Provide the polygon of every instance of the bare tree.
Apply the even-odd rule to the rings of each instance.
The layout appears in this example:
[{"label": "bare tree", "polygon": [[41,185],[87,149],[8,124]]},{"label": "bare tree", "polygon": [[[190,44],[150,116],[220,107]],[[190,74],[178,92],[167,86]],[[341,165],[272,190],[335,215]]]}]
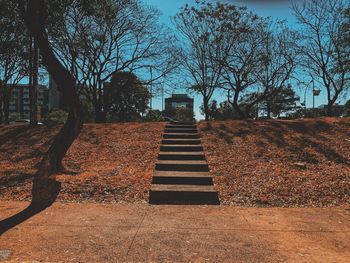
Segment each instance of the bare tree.
[{"label": "bare tree", "polygon": [[[225,11],[220,13],[221,30],[225,33],[223,34],[224,48],[224,53],[226,54],[221,62],[223,65],[223,75],[222,88],[228,91],[227,100],[240,117],[241,118],[247,118],[246,114],[239,104],[241,97],[247,89],[251,88],[257,81],[256,72],[260,70],[259,66],[259,52],[263,43],[260,32],[264,21],[252,13],[248,12],[244,9],[237,9],[233,6],[226,6]],[[232,91],[232,97],[229,95]]]},{"label": "bare tree", "polygon": [[187,76],[188,87],[192,90],[201,94],[203,98],[203,108],[206,121],[209,119],[209,102],[215,91],[220,85],[223,68],[222,60],[224,55],[223,50],[222,32],[218,28],[215,20],[223,7],[221,3],[214,4],[202,2],[204,3],[197,3],[197,7],[190,7],[187,5],[181,9],[181,12],[176,15],[173,20],[183,40],[178,54],[181,65],[182,73]]},{"label": "bare tree", "polygon": [[247,105],[248,112],[252,106],[261,101],[265,101],[266,105],[267,117],[271,118],[271,103],[276,95],[277,96],[287,85],[287,81],[291,79],[294,72],[295,72],[297,64],[297,51],[294,44],[298,37],[297,32],[288,29],[284,21],[273,22],[268,19],[264,27],[260,29],[260,36],[262,40],[259,52],[259,61],[258,65],[259,70],[256,71],[256,76],[258,84],[261,88],[261,92],[257,92],[257,95],[253,101]]},{"label": "bare tree", "polygon": [[139,0],[109,0],[97,2],[93,9],[87,14],[84,10],[79,0],[74,0],[66,11],[62,22],[53,23],[50,33],[55,40],[55,52],[67,69],[73,74],[79,83],[80,91],[83,95],[94,108],[96,122],[106,122],[106,115],[110,110],[110,106],[104,102],[103,90],[105,82],[109,81],[113,73],[127,71],[135,73],[148,71],[151,66],[154,73],[153,81],[161,78],[172,70],[173,64],[167,48],[174,42],[165,28],[158,23],[159,13],[156,9],[142,5]]},{"label": "bare tree", "polygon": [[332,116],[332,107],[339,97],[349,86],[349,67],[346,66],[348,59],[345,54],[346,48],[343,44],[342,26],[345,18],[344,12],[346,7],[343,0],[311,0],[299,5],[295,4],[291,7],[297,19],[301,26],[301,40],[298,46],[301,54],[303,58],[302,65],[315,79],[322,83],[326,91],[328,103],[327,108],[327,115]]}]

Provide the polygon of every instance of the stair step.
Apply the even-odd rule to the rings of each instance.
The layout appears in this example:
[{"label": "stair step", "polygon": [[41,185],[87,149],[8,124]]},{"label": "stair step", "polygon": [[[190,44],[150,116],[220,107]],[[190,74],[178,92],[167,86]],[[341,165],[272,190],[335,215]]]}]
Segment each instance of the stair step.
[{"label": "stair step", "polygon": [[203,152],[161,152],[163,151],[159,152],[158,159],[161,160],[205,160],[205,156]]},{"label": "stair step", "polygon": [[171,177],[205,177],[212,178],[210,172],[200,172],[182,171],[154,171],[154,176]]},{"label": "stair step", "polygon": [[149,202],[152,204],[214,204],[212,205],[219,204],[218,196],[213,186],[209,185],[183,185],[157,184],[153,184],[150,193]]},{"label": "stair step", "polygon": [[209,167],[206,161],[204,160],[158,160],[156,164],[156,170],[163,171],[209,171]]},{"label": "stair step", "polygon": [[168,171],[155,171],[154,176],[153,174],[152,184],[170,184],[191,185],[213,185],[213,180],[209,173],[207,172],[190,172]]},{"label": "stair step", "polygon": [[214,189],[212,176],[210,175],[208,163],[206,161],[196,123],[192,122],[172,122],[166,125],[164,132],[159,154],[152,180],[152,187],[149,193],[149,204],[210,204],[215,205],[220,204],[218,194]]},{"label": "stair step", "polygon": [[191,129],[195,129],[198,127],[195,125],[180,125],[170,124],[169,126],[169,124],[164,128],[169,129],[176,128]]},{"label": "stair step", "polygon": [[160,147],[160,151],[169,152],[203,152],[203,147],[200,145],[161,145]]},{"label": "stair step", "polygon": [[179,145],[197,145],[201,144],[201,141],[198,139],[163,139],[162,142],[162,144]]},{"label": "stair step", "polygon": [[198,130],[196,129],[191,129],[177,128],[173,128],[169,129],[165,128],[164,133],[189,133],[193,134],[194,133],[198,133]]},{"label": "stair step", "polygon": [[170,122],[171,125],[196,125],[196,122],[188,122],[174,121],[175,122]]},{"label": "stair step", "polygon": [[170,139],[172,138],[177,139],[199,139],[200,137],[201,136],[197,133],[164,133],[163,136],[163,138]]}]

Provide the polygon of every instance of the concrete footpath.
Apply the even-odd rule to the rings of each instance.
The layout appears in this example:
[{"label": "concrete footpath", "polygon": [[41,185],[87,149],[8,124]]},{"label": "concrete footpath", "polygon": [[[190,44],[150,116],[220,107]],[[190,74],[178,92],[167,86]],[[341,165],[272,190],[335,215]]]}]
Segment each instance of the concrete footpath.
[{"label": "concrete footpath", "polygon": [[[146,261],[169,262],[326,262],[350,262],[350,208],[246,208],[223,206],[153,206],[149,205],[93,204],[89,203],[77,204],[57,203],[10,229],[0,237],[0,261],[15,262],[19,261],[62,262],[139,262]],[[10,217],[26,208],[27,202],[2,202],[0,204],[0,220]]]}]

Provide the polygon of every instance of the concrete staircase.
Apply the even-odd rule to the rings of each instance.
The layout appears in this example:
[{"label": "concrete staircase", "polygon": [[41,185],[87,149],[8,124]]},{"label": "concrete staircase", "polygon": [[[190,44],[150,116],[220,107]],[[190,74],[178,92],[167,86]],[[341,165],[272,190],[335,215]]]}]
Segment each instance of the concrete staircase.
[{"label": "concrete staircase", "polygon": [[149,200],[150,204],[210,204],[214,205],[219,203],[218,195],[213,186],[213,181],[205,157],[199,134],[195,123],[185,123],[178,122],[168,124],[165,129],[158,159],[152,181],[152,187],[150,191]]}]

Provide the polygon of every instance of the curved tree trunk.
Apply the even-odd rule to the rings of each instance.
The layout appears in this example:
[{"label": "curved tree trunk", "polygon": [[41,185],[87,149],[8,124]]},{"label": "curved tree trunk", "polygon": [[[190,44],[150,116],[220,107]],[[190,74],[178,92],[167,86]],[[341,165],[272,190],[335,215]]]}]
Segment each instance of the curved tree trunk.
[{"label": "curved tree trunk", "polygon": [[83,121],[80,104],[78,101],[75,107],[71,107],[67,121],[59,132],[55,137],[49,149],[45,154],[39,165],[37,173],[34,179],[32,193],[32,203],[52,203],[58,194],[60,187],[60,183],[56,181],[53,175],[63,171],[62,161],[66,153],[73,142],[79,134],[82,127]]},{"label": "curved tree trunk", "polygon": [[22,7],[22,12],[24,16],[26,25],[37,43],[42,59],[43,64],[56,83],[58,88],[69,108],[69,115],[67,121],[55,137],[49,149],[45,154],[40,163],[33,182],[32,195],[32,204],[43,206],[47,206],[53,203],[57,196],[60,190],[60,183],[56,181],[54,176],[56,172],[63,171],[62,160],[72,143],[78,136],[83,124],[83,109],[76,90],[76,79],[63,66],[56,57],[47,37],[43,19],[46,5],[43,0],[27,0],[27,8]]}]

